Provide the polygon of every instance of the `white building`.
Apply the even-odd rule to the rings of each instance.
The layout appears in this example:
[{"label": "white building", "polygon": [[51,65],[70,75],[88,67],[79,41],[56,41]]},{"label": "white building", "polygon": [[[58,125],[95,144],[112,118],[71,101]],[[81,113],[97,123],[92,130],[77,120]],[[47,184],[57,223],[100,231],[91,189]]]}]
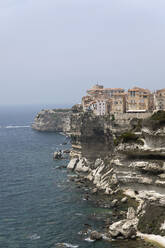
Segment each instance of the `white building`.
[{"label": "white building", "polygon": [[106,112],[107,108],[107,105],[106,100],[100,99],[96,99],[98,100],[92,101],[89,105],[89,109],[92,110],[95,115],[105,115],[107,111]]}]

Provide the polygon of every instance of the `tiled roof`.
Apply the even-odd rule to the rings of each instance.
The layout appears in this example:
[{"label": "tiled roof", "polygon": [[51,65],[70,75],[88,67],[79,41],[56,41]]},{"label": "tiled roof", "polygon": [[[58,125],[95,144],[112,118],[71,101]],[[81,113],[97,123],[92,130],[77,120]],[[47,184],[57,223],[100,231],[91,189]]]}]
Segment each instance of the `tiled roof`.
[{"label": "tiled roof", "polygon": [[137,87],[133,87],[133,88],[128,90],[128,92],[133,91],[140,92],[138,91],[142,92],[146,92],[150,93],[150,90],[148,89],[141,88]]},{"label": "tiled roof", "polygon": [[159,92],[164,92],[165,90],[165,88],[155,91],[158,93]]}]

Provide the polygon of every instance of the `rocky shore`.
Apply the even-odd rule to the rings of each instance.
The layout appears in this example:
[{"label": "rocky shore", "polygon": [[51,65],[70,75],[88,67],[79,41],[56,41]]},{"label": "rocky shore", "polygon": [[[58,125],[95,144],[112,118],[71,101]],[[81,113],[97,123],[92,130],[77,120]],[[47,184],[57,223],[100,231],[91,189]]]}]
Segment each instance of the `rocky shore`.
[{"label": "rocky shore", "polygon": [[[75,177],[71,178],[80,187],[88,182],[94,187],[91,187],[91,195],[97,196],[99,192],[106,198],[106,201],[96,201],[98,205],[104,208],[113,209],[113,219],[106,218],[106,223],[103,234],[95,230],[86,238],[97,240],[104,238],[108,240],[135,239],[142,238],[159,244],[165,246],[164,238],[165,234],[165,136],[165,112],[159,112],[145,119],[131,118],[131,113],[127,121],[127,125],[121,121],[121,123],[110,116],[96,116],[89,112],[84,113],[81,108],[77,106],[70,111],[65,113],[52,110],[46,110],[42,111],[38,114],[32,127],[37,130],[42,131],[61,131],[69,134],[72,144],[72,148],[70,154],[70,161],[67,168],[75,173]],[[92,197],[88,194],[84,194],[84,200],[88,200]],[[57,158],[59,154],[54,154],[54,158]]]},{"label": "rocky shore", "polygon": [[[141,240],[140,236],[136,235],[136,224],[137,220],[135,216],[134,208],[137,209],[137,204],[134,200],[129,197],[124,197],[122,191],[118,190],[111,195],[105,194],[103,190],[96,188],[95,185],[84,177],[84,173],[76,171],[74,172],[76,173],[68,175],[70,181],[77,185],[77,187],[82,194],[83,201],[88,201],[91,206],[93,204],[95,210],[89,218],[89,223],[85,223],[81,230],[78,234],[85,240],[89,242],[94,242],[102,240],[108,242],[113,242],[116,240],[119,244],[124,238],[126,242],[123,243],[121,247],[139,247],[139,243],[141,242],[140,247],[147,247],[145,248],[153,247],[157,247],[153,244],[148,244]],[[95,226],[92,227],[90,224],[90,219],[101,222],[103,225],[99,228]]]},{"label": "rocky shore", "polygon": [[[71,116],[71,134],[72,144],[71,159],[67,168],[82,174],[85,180],[89,180],[95,187],[94,191],[100,190],[109,197],[109,203],[111,207],[121,206],[127,201],[127,214],[120,216],[119,220],[109,225],[107,233],[108,237],[115,239],[134,239],[138,237],[146,237],[144,234],[158,235],[162,237],[165,235],[165,174],[165,128],[164,113],[160,113],[145,120],[137,120],[131,121],[129,126],[125,127],[116,124],[110,118],[94,116],[92,113],[77,113]],[[131,207],[130,198],[134,203]]]}]

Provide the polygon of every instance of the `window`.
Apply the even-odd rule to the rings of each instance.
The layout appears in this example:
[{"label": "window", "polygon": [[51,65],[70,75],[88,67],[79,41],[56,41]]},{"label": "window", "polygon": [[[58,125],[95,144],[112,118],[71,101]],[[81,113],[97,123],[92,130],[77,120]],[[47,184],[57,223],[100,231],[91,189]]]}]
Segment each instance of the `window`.
[{"label": "window", "polygon": [[130,91],[130,95],[133,97],[135,97],[135,91]]}]

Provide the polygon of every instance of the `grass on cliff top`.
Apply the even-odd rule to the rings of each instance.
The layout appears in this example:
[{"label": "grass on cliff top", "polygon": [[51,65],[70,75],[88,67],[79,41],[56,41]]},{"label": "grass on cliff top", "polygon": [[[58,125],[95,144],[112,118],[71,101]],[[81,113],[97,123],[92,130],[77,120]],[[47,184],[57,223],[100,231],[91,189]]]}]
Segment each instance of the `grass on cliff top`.
[{"label": "grass on cliff top", "polygon": [[57,109],[53,109],[53,111],[58,112],[65,112],[63,113],[68,112],[72,111],[72,109],[66,108],[64,109],[61,108]]},{"label": "grass on cliff top", "polygon": [[131,131],[127,131],[129,132],[126,132],[117,137],[114,141],[114,143],[116,146],[120,144],[121,143],[139,143],[140,141],[138,136],[132,132]]},{"label": "grass on cliff top", "polygon": [[159,111],[155,113],[149,118],[152,120],[163,122],[165,123],[165,111]]},{"label": "grass on cliff top", "polygon": [[161,111],[163,110],[159,111],[155,113],[150,117],[144,120],[143,122],[143,126],[145,126],[151,128],[152,130],[156,130],[164,126],[165,126],[165,111]]}]

